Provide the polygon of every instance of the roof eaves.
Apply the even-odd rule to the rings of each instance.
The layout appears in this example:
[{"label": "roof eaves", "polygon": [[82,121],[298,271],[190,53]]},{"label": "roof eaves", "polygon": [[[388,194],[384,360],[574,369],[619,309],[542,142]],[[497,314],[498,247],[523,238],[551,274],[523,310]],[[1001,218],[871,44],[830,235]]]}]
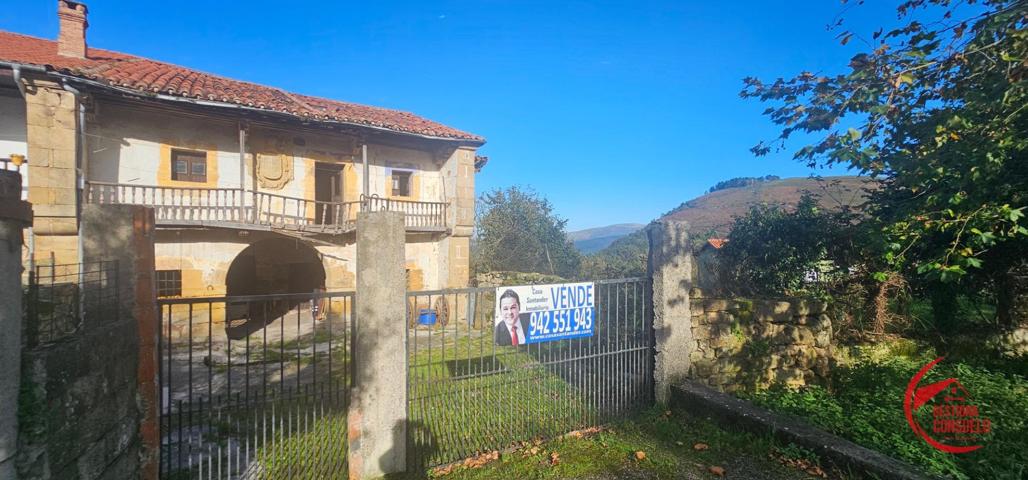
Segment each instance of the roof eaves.
[{"label": "roof eaves", "polygon": [[79,74],[69,69],[56,69],[46,65],[0,60],[0,66],[17,67],[56,76],[64,80],[82,83],[89,86],[110,90],[123,94],[141,98],[147,98],[221,108],[231,108],[264,113],[273,113],[320,123],[345,125],[425,139],[459,143],[467,145],[480,146],[485,143],[485,138],[470,134],[467,138],[429,135],[380,125],[343,120],[336,116],[324,115],[311,115],[307,112],[301,114],[264,107],[249,105],[239,102],[232,102],[228,97],[220,101],[216,98],[202,98],[167,94],[157,91],[138,89],[125,84],[119,85],[112,82],[108,83],[89,76],[83,72]]}]

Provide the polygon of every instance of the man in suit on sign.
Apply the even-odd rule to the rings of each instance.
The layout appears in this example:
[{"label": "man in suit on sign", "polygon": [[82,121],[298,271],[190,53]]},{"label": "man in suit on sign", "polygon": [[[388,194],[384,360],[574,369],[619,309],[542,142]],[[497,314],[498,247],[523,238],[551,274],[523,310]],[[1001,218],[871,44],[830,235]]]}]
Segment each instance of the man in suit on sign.
[{"label": "man in suit on sign", "polygon": [[495,330],[494,334],[495,344],[501,346],[516,346],[525,344],[526,338],[526,331],[524,319],[520,317],[520,298],[513,290],[509,289],[500,296],[500,312],[498,320],[495,326]]}]

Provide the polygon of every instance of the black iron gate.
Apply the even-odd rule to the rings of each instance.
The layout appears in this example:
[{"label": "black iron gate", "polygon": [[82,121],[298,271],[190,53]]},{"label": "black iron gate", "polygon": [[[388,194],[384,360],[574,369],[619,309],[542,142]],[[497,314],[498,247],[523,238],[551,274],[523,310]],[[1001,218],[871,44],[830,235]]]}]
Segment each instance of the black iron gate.
[{"label": "black iron gate", "polygon": [[[653,404],[653,338],[649,282],[643,278],[595,281],[595,322],[593,336],[517,346],[495,346],[494,333],[495,288],[472,288],[408,293],[408,466],[418,468],[448,463],[483,452],[508,447],[522,441],[554,437],[578,429],[603,424]],[[435,320],[433,325],[420,325],[422,312]]]},{"label": "black iron gate", "polygon": [[201,298],[159,299],[160,331],[159,353],[160,381],[161,477],[166,479],[293,478],[346,478],[346,407],[352,371],[353,292]]}]

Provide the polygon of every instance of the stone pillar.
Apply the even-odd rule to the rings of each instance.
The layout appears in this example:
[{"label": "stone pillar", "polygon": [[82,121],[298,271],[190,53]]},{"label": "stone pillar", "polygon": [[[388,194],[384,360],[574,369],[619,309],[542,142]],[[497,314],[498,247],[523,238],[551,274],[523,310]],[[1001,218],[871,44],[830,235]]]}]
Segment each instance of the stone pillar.
[{"label": "stone pillar", "polygon": [[[84,262],[96,262],[117,259],[119,263],[119,274],[126,282],[119,293],[119,298],[124,298],[118,308],[134,320],[136,336],[132,345],[135,350],[118,359],[124,362],[138,359],[135,371],[135,405],[138,417],[139,451],[129,451],[138,463],[139,479],[157,480],[160,446],[158,408],[158,324],[155,288],[155,221],[153,208],[134,205],[85,205],[82,210],[82,248]],[[107,379],[108,382],[117,383],[126,379]]]},{"label": "stone pillar", "polygon": [[52,251],[56,264],[79,264],[77,172],[77,117],[78,99],[58,84],[47,80],[26,78],[26,128],[29,180],[28,199],[34,206],[33,233],[35,237],[35,260],[40,263],[48,263]]},{"label": "stone pillar", "polygon": [[21,200],[21,176],[17,172],[0,170],[0,478],[16,480],[15,458],[18,441],[18,429],[17,418],[21,363],[22,311],[22,288],[21,283],[22,261],[21,249],[23,244],[22,229],[31,224],[31,206]]},{"label": "stone pillar", "polygon": [[655,352],[654,375],[656,400],[660,404],[667,405],[670,385],[686,379],[690,365],[690,354],[694,345],[691,324],[689,293],[692,286],[692,256],[687,222],[662,221],[649,229],[649,248],[648,271],[652,281],[653,324],[655,339]]},{"label": "stone pillar", "polygon": [[438,286],[448,288],[462,288],[468,285],[470,273],[470,238],[473,231],[475,216],[475,200],[474,175],[475,149],[462,147],[454,150],[445,162],[442,168],[444,179],[444,190],[448,207],[447,225],[450,230],[450,235],[443,239],[440,245],[440,262]]},{"label": "stone pillar", "polygon": [[355,344],[352,359],[355,365],[354,384],[351,390],[348,414],[348,441],[349,479],[356,480],[380,477],[386,474],[406,471],[406,410],[407,404],[406,379],[406,284],[404,263],[405,239],[404,216],[401,212],[360,212],[357,223],[357,250]]}]

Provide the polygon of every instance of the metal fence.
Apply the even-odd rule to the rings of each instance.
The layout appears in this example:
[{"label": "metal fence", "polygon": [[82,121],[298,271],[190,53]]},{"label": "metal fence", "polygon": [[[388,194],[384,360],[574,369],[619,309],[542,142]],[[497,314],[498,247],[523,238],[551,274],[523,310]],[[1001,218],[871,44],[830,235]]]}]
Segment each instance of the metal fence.
[{"label": "metal fence", "polygon": [[117,321],[121,312],[122,287],[127,288],[129,284],[120,282],[120,263],[116,260],[68,264],[45,263],[36,265],[30,269],[27,288],[25,292],[25,316],[26,346],[30,348],[61,341],[79,332],[87,322],[100,323]]},{"label": "metal fence", "polygon": [[159,345],[161,400],[161,477],[211,479],[248,478],[346,478],[346,408],[352,371],[353,292],[319,293],[175,299],[158,299],[161,332]]},{"label": "metal fence", "polygon": [[[596,281],[594,336],[515,346],[495,346],[494,338],[495,288],[472,288],[408,293],[407,343],[408,357],[408,431],[407,446],[409,467],[426,467],[448,463],[483,452],[509,447],[523,441],[556,436],[585,427],[600,425],[652,404],[653,398],[651,309],[649,283],[643,278]],[[418,325],[417,317],[422,309],[432,309],[436,315],[435,326]]]}]

